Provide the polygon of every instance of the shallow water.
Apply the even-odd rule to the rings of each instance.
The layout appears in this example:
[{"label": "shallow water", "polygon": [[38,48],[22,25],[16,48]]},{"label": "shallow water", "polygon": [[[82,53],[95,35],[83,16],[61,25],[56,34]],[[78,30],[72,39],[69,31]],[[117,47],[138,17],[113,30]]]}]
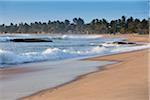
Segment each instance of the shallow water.
[{"label": "shallow water", "polygon": [[18,98],[26,96],[44,89],[51,88],[65,83],[75,79],[77,76],[92,72],[97,70],[98,67],[101,66],[114,63],[115,62],[101,61],[85,61],[73,59],[68,59],[70,60],[65,60],[49,62],[34,63],[21,65],[15,66],[15,68],[21,67],[24,68],[32,68],[33,70],[33,72],[24,73],[16,74],[2,74],[1,77],[5,77],[5,79],[1,80],[0,81],[0,100],[14,100]]}]

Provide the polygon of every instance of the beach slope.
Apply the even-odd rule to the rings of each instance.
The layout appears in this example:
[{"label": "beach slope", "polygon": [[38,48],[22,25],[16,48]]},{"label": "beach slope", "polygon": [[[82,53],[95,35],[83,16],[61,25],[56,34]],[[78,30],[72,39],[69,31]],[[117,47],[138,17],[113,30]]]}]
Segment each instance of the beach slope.
[{"label": "beach slope", "polygon": [[35,95],[30,96],[26,98],[23,99],[28,100],[148,100],[148,50],[146,49],[147,50],[142,50],[133,52],[123,53],[107,56],[101,57],[97,57],[86,59],[87,60],[97,60],[95,61],[101,60],[105,60],[110,61],[114,60],[120,62],[115,64],[106,66],[102,69],[99,71],[92,74],[85,75],[85,76],[69,84],[64,85],[63,87],[59,87],[54,89],[51,89],[40,92]]}]

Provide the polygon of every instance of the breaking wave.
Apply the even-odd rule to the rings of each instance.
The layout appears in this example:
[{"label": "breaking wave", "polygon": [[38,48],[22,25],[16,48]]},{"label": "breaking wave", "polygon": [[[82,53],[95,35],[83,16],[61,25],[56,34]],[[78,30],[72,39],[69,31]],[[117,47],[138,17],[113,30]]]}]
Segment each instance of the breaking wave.
[{"label": "breaking wave", "polygon": [[62,35],[61,38],[66,39],[92,39],[101,38],[103,36],[101,35]]},{"label": "breaking wave", "polygon": [[0,64],[17,64],[21,63],[34,62],[41,61],[52,60],[56,60],[68,58],[78,57],[92,55],[101,53],[105,51],[107,49],[103,47],[94,47],[91,49],[86,51],[72,50],[62,49],[62,50],[58,48],[49,48],[41,52],[30,52],[19,54],[9,51],[1,50],[0,48]]},{"label": "breaking wave", "polygon": [[39,35],[31,35],[25,34],[19,35],[21,34],[15,34],[17,35],[12,35],[0,36],[0,42],[10,42],[8,41],[15,39],[19,39],[17,38],[21,39],[24,38],[22,39],[31,38],[38,38],[38,39],[42,38],[57,39],[94,39],[102,37],[102,35],[56,35],[52,36],[46,35],[45,36]]},{"label": "breaking wave", "polygon": [[130,51],[143,49],[148,48],[150,48],[150,44],[141,46],[127,47],[122,47],[118,48],[120,47],[114,48],[108,48],[96,46],[90,49],[85,51],[86,50],[73,50],[65,49],[53,48],[49,48],[41,52],[30,52],[19,54],[14,53],[14,52],[2,50],[0,48],[0,64],[15,64],[31,62],[43,61],[50,60],[58,60],[67,58],[71,58],[78,57],[94,55],[99,54],[114,53]]}]

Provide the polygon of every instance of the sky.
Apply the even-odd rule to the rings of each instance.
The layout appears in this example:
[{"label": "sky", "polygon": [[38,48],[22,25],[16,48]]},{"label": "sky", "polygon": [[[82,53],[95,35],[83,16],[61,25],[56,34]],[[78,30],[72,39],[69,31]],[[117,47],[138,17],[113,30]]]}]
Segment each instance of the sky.
[{"label": "sky", "polygon": [[25,22],[29,23],[37,21],[46,22],[48,22],[48,20],[53,20],[51,21],[58,20],[62,21],[66,19],[71,20],[76,17],[80,17],[84,19],[87,23],[96,18],[100,19],[104,18],[108,20],[108,21],[119,18],[123,15],[127,17],[133,16],[134,18],[145,19],[143,18],[148,18],[148,8],[149,4],[148,1],[144,0],[121,0],[123,1],[115,0],[92,0],[76,0],[72,1],[66,0],[43,0],[45,1],[37,0],[31,0],[33,1],[25,0],[0,0],[0,24],[4,24],[17,23]]}]

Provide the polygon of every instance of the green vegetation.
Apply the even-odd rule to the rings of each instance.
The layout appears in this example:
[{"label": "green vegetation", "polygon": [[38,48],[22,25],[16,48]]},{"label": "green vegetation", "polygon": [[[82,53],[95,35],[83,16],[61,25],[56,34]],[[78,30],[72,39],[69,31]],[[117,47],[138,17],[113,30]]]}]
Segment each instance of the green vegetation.
[{"label": "green vegetation", "polygon": [[109,22],[105,19],[100,19],[102,20],[97,19],[93,19],[90,23],[85,23],[83,19],[79,18],[74,18],[72,24],[69,20],[61,21],[48,21],[47,23],[45,22],[37,22],[28,24],[26,23],[15,24],[11,23],[10,25],[0,25],[0,33],[63,33],[78,33],[95,34],[101,34],[108,33],[112,34],[120,33],[124,34],[125,33],[135,33],[144,34],[148,34],[148,29],[149,25],[148,23],[148,19],[139,20],[138,18],[134,19],[133,17],[127,18],[124,16],[120,17],[122,18],[116,20],[112,20]]}]

